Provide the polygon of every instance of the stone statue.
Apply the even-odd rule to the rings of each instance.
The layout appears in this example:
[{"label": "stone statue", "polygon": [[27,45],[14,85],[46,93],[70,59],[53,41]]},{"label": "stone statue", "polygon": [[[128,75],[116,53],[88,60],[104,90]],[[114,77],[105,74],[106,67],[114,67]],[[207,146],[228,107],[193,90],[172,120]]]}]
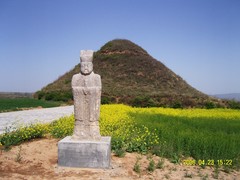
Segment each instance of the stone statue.
[{"label": "stone statue", "polygon": [[80,62],[81,69],[80,67],[81,72],[79,74],[75,74],[72,79],[72,87],[74,102],[74,108],[75,124],[72,139],[77,140],[100,140],[101,138],[99,127],[99,121],[98,121],[100,113],[101,93],[101,88],[102,88],[100,75],[94,74],[93,69],[93,62],[92,64],[93,56],[93,50],[80,50],[80,58],[81,64]]},{"label": "stone statue", "polygon": [[72,88],[74,100],[74,108],[75,124],[74,129],[73,136],[68,136],[58,142],[58,165],[61,166],[71,167],[92,168],[109,168],[111,159],[111,136],[101,136],[99,128],[100,102],[101,96],[101,77],[93,72],[93,66],[92,62],[93,58],[93,51],[89,50],[85,50],[80,52],[80,58],[81,64],[80,73],[73,76],[72,81]]}]

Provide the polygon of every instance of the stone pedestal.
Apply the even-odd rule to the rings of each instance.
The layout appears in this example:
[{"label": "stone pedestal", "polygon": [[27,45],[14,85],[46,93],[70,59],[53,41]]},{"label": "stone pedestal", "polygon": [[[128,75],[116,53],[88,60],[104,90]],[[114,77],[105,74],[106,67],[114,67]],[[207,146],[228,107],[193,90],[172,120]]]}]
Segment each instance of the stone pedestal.
[{"label": "stone pedestal", "polygon": [[99,141],[76,140],[72,140],[70,136],[65,137],[65,138],[58,142],[58,165],[60,166],[71,167],[92,168],[109,168],[110,164],[111,154],[111,137],[101,137],[101,140]]}]

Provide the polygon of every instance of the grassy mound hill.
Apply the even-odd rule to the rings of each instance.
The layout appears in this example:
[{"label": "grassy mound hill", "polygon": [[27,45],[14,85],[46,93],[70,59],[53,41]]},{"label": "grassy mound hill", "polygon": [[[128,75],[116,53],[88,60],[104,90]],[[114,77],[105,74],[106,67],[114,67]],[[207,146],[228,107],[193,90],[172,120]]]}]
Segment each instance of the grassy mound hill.
[{"label": "grassy mound hill", "polygon": [[[152,57],[142,48],[128,40],[117,39],[108,42],[98,51],[94,53],[94,58],[93,62],[94,66],[94,72],[101,75],[103,88],[102,91],[102,103],[122,103],[137,106],[153,106],[176,107],[180,107],[225,106],[224,103],[216,99],[210,97],[200,92],[192,87],[179,76],[177,75],[163,64]],[[71,86],[71,79],[73,75],[80,72],[80,63],[71,70],[52,83],[48,85],[34,95],[39,99],[71,101],[72,97]]]}]

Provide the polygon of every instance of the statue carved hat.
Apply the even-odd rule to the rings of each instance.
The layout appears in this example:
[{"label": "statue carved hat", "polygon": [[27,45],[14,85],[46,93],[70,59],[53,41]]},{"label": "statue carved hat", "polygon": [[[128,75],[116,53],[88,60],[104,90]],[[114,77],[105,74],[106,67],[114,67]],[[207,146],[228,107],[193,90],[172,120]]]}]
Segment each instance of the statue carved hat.
[{"label": "statue carved hat", "polygon": [[92,50],[81,50],[80,53],[80,58],[81,62],[92,62],[93,60],[93,55],[94,51]]}]

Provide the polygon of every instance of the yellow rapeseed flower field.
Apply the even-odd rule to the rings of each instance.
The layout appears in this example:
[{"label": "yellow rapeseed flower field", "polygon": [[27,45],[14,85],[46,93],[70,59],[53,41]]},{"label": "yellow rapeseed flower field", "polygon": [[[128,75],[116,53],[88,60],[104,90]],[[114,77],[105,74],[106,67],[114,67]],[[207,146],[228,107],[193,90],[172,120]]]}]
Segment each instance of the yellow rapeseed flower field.
[{"label": "yellow rapeseed flower field", "polygon": [[[198,160],[225,160],[231,160],[235,166],[240,166],[240,111],[229,109],[183,109],[161,108],[135,108],[128,106],[119,104],[117,105],[102,105],[99,122],[100,126],[100,131],[102,136],[112,136],[112,151],[120,150],[119,149],[130,152],[139,152],[144,153],[148,152],[167,157],[185,157],[190,156]],[[38,138],[50,134],[54,137],[61,138],[72,134],[74,125],[74,116],[72,115],[69,117],[64,117],[50,124],[37,124],[26,127],[22,127],[13,132],[6,133],[0,137],[0,143],[5,146],[9,146],[15,144],[34,138]]]}]

